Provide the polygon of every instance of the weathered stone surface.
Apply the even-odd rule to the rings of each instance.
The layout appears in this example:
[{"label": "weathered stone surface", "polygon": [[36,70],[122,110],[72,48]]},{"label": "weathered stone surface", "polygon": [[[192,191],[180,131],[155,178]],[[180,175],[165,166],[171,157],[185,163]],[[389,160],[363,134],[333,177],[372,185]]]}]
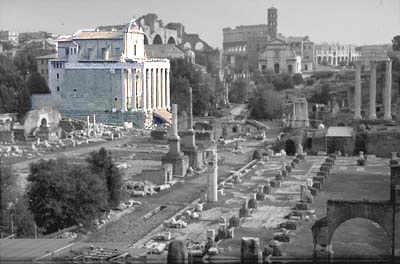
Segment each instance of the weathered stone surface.
[{"label": "weathered stone surface", "polygon": [[186,247],[183,240],[175,240],[170,242],[168,249],[167,264],[183,264],[187,263],[188,259],[188,255]]},{"label": "weathered stone surface", "polygon": [[260,247],[260,242],[259,238],[249,237],[242,237],[241,242],[241,263],[243,264],[247,264],[262,263],[262,251]]},{"label": "weathered stone surface", "polygon": [[297,226],[295,222],[293,221],[285,221],[287,222],[280,223],[279,226],[280,228],[284,228],[288,230],[296,230],[297,228]]}]

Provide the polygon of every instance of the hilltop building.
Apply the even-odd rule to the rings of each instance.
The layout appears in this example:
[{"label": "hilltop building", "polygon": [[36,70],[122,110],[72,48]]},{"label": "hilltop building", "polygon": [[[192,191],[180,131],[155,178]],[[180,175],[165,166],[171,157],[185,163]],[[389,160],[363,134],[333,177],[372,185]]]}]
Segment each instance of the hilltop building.
[{"label": "hilltop building", "polygon": [[358,59],[361,55],[360,51],[353,45],[344,45],[337,43],[332,44],[324,43],[323,44],[315,45],[315,64],[321,65],[338,66],[342,66],[349,65]]},{"label": "hilltop building", "polygon": [[238,26],[235,28],[223,28],[223,65],[233,71],[235,75],[248,75],[249,72],[260,71],[272,71],[276,73],[288,72],[289,73],[299,73],[302,71],[312,71],[314,64],[314,44],[307,36],[303,37],[285,37],[278,32],[278,10],[274,7],[268,8],[267,20],[267,24]]}]

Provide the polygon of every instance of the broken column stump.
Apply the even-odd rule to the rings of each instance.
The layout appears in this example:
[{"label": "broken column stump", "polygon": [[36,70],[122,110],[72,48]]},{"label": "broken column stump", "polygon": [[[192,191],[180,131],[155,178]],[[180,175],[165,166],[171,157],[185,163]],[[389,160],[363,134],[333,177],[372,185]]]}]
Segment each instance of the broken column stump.
[{"label": "broken column stump", "polygon": [[170,242],[168,249],[167,264],[186,264],[188,261],[188,255],[186,247],[183,240],[175,240]]},{"label": "broken column stump", "polygon": [[259,264],[263,263],[262,256],[262,251],[260,247],[260,242],[259,238],[249,237],[242,237],[241,242],[241,263],[244,264],[252,264],[259,263]]}]

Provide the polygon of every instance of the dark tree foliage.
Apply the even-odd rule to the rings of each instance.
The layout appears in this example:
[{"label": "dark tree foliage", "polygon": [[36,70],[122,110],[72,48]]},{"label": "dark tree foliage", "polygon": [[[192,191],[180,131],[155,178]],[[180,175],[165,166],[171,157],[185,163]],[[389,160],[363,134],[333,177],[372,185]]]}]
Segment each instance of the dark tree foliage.
[{"label": "dark tree foliage", "polygon": [[18,50],[14,58],[14,63],[17,67],[18,71],[25,80],[27,76],[28,76],[34,72],[37,72],[37,66],[36,57],[51,54],[57,51],[53,50],[47,50],[43,49],[43,44],[35,42],[31,42],[33,43],[25,44],[25,45],[22,49]]},{"label": "dark tree foliage", "polygon": [[392,47],[394,51],[400,51],[400,35],[396,35],[392,40]]},{"label": "dark tree foliage", "polygon": [[329,84],[325,83],[327,84],[322,85],[318,91],[312,95],[310,99],[308,101],[311,103],[324,104],[328,104],[330,96],[329,94],[330,88]]},{"label": "dark tree foliage", "polygon": [[36,72],[32,72],[34,73],[30,74],[27,80],[27,87],[31,94],[46,94],[50,93],[50,91],[45,79],[38,73]]},{"label": "dark tree foliage", "polygon": [[107,200],[109,208],[114,208],[118,206],[121,200],[122,192],[122,176],[119,170],[114,163],[111,155],[105,148],[101,148],[98,152],[92,152],[86,160],[89,164],[89,167],[93,174],[97,175],[105,184],[108,193]]},{"label": "dark tree foliage", "polygon": [[292,76],[293,84],[296,85],[302,84],[304,81],[302,75],[298,73],[297,73]]},{"label": "dark tree foliage", "polygon": [[0,207],[1,205],[0,212],[1,214],[0,219],[1,223],[0,224],[4,226],[8,225],[9,216],[8,218],[9,213],[8,208],[10,204],[11,203],[15,203],[17,194],[15,190],[16,184],[15,176],[12,173],[10,166],[6,166],[6,165],[2,163],[1,158],[0,159]]},{"label": "dark tree foliage", "polygon": [[188,87],[191,86],[193,93],[193,111],[194,115],[201,115],[213,112],[217,100],[215,97],[215,86],[216,80],[206,73],[203,73],[199,67],[183,59],[171,60],[171,73],[170,77],[171,83],[171,95],[172,103],[178,104],[180,111],[187,109],[188,105]]},{"label": "dark tree foliage", "polygon": [[272,81],[273,84],[275,88],[275,90],[280,91],[293,88],[293,82],[292,77],[288,74],[284,73],[282,74],[274,75]]},{"label": "dark tree foliage", "polygon": [[29,185],[27,192],[29,203],[29,208],[33,214],[35,221],[39,227],[43,228],[45,233],[51,233],[70,226],[80,224],[88,225],[94,219],[100,215],[102,211],[107,208],[107,191],[103,180],[83,165],[72,164],[63,159],[45,161],[42,160],[36,163],[31,164],[30,173],[28,177]]},{"label": "dark tree foliage", "polygon": [[252,95],[249,100],[249,105],[251,106],[250,111],[250,116],[255,119],[271,119],[280,118],[281,116],[283,106],[282,104],[282,100],[278,92],[274,91],[270,85],[269,88],[258,86]]},{"label": "dark tree foliage", "polygon": [[233,82],[231,86],[231,88],[229,92],[229,101],[233,103],[244,103],[247,99],[247,83],[245,80],[241,79],[238,80]]},{"label": "dark tree foliage", "polygon": [[4,56],[0,56],[0,113],[15,112],[20,114],[21,116],[31,109],[30,93],[25,84],[24,80],[20,76],[16,68],[10,59]]}]

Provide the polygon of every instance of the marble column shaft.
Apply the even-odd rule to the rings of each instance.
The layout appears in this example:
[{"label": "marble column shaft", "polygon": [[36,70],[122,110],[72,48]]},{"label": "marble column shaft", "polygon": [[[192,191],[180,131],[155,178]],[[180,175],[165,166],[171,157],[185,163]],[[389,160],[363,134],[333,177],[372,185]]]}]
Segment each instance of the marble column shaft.
[{"label": "marble column shaft", "polygon": [[136,70],[134,69],[132,69],[132,89],[131,94],[132,100],[131,102],[132,110],[137,110],[137,95],[136,78]]},{"label": "marble column shaft", "polygon": [[377,64],[376,61],[371,61],[370,64],[370,80],[369,99],[369,119],[371,120],[375,120],[376,118],[376,68]]},{"label": "marble column shaft", "polygon": [[389,59],[386,63],[386,72],[384,96],[384,119],[386,120],[390,120],[392,119],[391,114],[391,100],[392,80],[392,61],[390,60]]},{"label": "marble column shaft", "polygon": [[166,97],[167,101],[166,100],[167,105],[166,106],[168,110],[169,110],[171,106],[170,103],[170,78],[169,73],[170,69],[166,69],[166,93],[167,93]]},{"label": "marble column shaft", "polygon": [[147,110],[147,72],[146,74],[147,69],[145,68],[143,68],[142,77],[142,108],[144,111]]},{"label": "marble column shaft", "polygon": [[166,94],[165,87],[166,89],[165,84],[165,70],[163,67],[161,70],[161,92],[162,90],[161,97],[161,108],[164,109],[166,108],[166,97],[165,99]]},{"label": "marble column shaft", "polygon": [[361,62],[357,61],[356,63],[355,61],[356,72],[355,79],[355,83],[354,102],[354,119],[361,119],[361,66],[362,68]]},{"label": "marble column shaft", "polygon": [[151,82],[152,90],[151,88],[152,92],[152,110],[156,109],[157,100],[156,93],[157,92],[156,89],[156,70],[154,67],[151,72],[151,76],[152,78]]}]

